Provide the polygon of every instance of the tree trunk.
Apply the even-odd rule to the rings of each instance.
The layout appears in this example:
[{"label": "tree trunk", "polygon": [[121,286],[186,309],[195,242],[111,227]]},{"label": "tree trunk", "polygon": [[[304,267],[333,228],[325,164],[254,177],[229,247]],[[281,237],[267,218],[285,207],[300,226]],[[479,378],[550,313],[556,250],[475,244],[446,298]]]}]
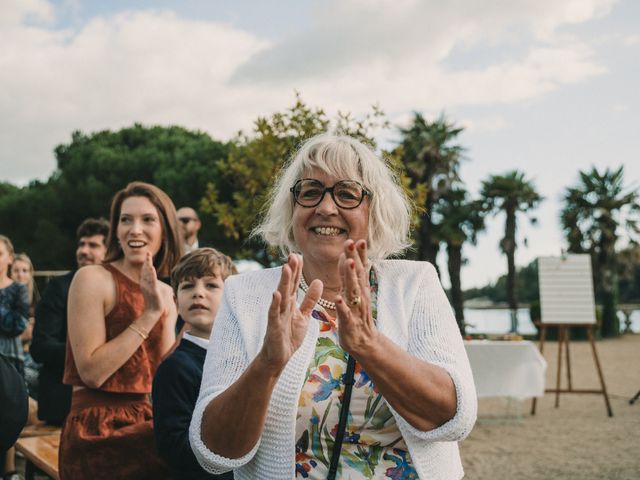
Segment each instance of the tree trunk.
[{"label": "tree trunk", "polygon": [[606,291],[608,292],[603,292],[602,299],[602,324],[601,331],[602,337],[616,337],[620,335],[620,326],[619,319],[617,316],[617,297],[616,292]]},{"label": "tree trunk", "polygon": [[435,201],[435,197],[433,183],[433,175],[432,160],[426,156],[422,160],[425,165],[425,172],[423,180],[427,187],[424,206],[425,211],[422,215],[419,231],[420,235],[420,240],[418,250],[418,260],[427,261],[436,266],[436,261],[438,245],[434,247],[432,214]]},{"label": "tree trunk", "polygon": [[518,306],[517,302],[516,281],[515,255],[516,243],[516,214],[515,207],[509,206],[505,209],[506,214],[505,233],[505,237],[503,240],[503,250],[507,257],[507,264],[508,268],[507,275],[507,299],[511,314],[511,332],[515,333],[518,329],[518,325],[517,310]]},{"label": "tree trunk", "polygon": [[461,282],[462,246],[460,245],[455,245],[451,243],[447,243],[448,269],[451,285],[451,297],[456,320],[462,336],[466,335],[464,316],[464,300],[461,286]]},{"label": "tree trunk", "polygon": [[615,238],[612,243],[608,238],[601,242],[598,258],[600,278],[602,308],[602,324],[601,333],[603,337],[616,337],[620,335],[620,326],[619,319],[617,315],[617,304],[618,288],[617,273],[615,257]]},{"label": "tree trunk", "polygon": [[[431,221],[429,212],[424,211],[426,212],[422,214],[418,231],[419,232],[418,236],[419,240],[418,244],[417,259],[421,261],[430,261],[429,258],[430,254],[428,245],[431,240],[431,232],[432,228],[430,224]],[[425,210],[426,208],[426,202],[425,203]]]}]

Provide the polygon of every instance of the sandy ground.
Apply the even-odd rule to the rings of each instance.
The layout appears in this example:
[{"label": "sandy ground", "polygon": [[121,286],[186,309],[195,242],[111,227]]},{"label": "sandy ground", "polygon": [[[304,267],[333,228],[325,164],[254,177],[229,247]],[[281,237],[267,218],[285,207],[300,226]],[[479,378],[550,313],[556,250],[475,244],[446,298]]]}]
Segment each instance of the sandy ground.
[{"label": "sandy ground", "polygon": [[[603,395],[590,394],[561,394],[559,408],[554,408],[555,395],[549,393],[539,400],[535,417],[530,415],[531,401],[520,402],[501,399],[482,399],[479,404],[479,419],[470,436],[460,444],[461,453],[467,480],[532,479],[579,479],[640,480],[640,399],[631,406],[628,402],[640,389],[640,334],[628,334],[618,339],[597,341],[597,348],[614,416],[607,417]],[[572,342],[570,351],[573,388],[600,388],[589,342]],[[548,363],[547,374],[547,388],[555,386],[556,379],[557,342],[545,342],[544,355]],[[566,376],[563,369],[562,387],[566,386]]]}]

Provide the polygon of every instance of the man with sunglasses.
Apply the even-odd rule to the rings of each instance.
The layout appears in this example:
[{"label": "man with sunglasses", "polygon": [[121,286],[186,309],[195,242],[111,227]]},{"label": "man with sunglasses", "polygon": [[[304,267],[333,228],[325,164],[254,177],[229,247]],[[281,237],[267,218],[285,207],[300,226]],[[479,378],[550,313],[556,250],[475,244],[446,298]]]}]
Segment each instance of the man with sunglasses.
[{"label": "man with sunglasses", "polygon": [[192,208],[188,207],[183,207],[177,210],[177,214],[181,231],[183,236],[185,249],[184,254],[188,253],[200,247],[198,237],[198,233],[201,227],[201,222],[196,211]]}]

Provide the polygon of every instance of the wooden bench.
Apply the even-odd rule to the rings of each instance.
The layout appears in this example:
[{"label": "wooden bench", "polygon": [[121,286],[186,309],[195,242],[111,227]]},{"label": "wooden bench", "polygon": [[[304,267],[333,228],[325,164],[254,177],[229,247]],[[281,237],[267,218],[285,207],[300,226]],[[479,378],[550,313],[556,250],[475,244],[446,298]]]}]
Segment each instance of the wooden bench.
[{"label": "wooden bench", "polygon": [[23,454],[26,462],[25,471],[26,480],[33,480],[36,471],[41,472],[45,474],[54,480],[59,480],[58,467],[58,453],[60,441],[60,432],[54,434],[25,437],[19,438],[15,445],[16,450]]},{"label": "wooden bench", "polygon": [[48,435],[56,434],[60,434],[61,429],[59,427],[48,425],[43,422],[39,422],[34,424],[25,426],[20,434],[20,438]]}]

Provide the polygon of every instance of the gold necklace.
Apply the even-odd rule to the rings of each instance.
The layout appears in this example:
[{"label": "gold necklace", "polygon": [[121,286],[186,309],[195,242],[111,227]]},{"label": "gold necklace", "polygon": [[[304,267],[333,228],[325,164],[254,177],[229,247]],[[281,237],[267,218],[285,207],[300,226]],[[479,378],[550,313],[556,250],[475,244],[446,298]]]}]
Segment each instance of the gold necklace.
[{"label": "gold necklace", "polygon": [[[336,304],[327,300],[320,298],[317,303],[321,306],[326,309],[332,310],[336,310]],[[307,293],[309,288],[309,287],[305,280],[303,275],[301,275],[300,284],[300,286],[305,293]]]}]

